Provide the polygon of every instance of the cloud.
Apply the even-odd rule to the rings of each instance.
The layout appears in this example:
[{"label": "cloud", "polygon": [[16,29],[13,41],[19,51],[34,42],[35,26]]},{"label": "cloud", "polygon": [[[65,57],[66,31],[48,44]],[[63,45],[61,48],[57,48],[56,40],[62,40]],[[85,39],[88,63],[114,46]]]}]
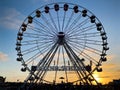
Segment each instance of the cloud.
[{"label": "cloud", "polygon": [[109,76],[100,76],[102,77],[98,77],[101,78],[112,78]]},{"label": "cloud", "polygon": [[10,29],[16,30],[17,29],[18,30],[23,20],[23,15],[15,9],[13,8],[8,8],[4,10],[3,9],[2,16],[0,18],[0,26]]},{"label": "cloud", "polygon": [[120,69],[115,70],[118,72],[120,72]]},{"label": "cloud", "polygon": [[107,55],[108,62],[110,60],[114,60],[116,57],[116,55],[112,54],[111,55]]},{"label": "cloud", "polygon": [[0,52],[0,61],[7,61],[8,59],[8,55],[4,53]]},{"label": "cloud", "polygon": [[108,64],[107,64],[104,66],[110,70],[110,68],[116,68],[118,66],[115,64],[110,63]]}]

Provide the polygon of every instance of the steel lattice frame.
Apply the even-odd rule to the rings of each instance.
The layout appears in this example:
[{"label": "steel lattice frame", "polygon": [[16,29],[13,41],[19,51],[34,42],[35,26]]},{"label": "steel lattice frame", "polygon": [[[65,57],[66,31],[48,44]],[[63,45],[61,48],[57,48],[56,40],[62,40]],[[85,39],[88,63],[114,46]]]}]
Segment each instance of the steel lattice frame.
[{"label": "steel lattice frame", "polygon": [[[24,21],[19,30],[17,36],[17,40],[16,47],[18,58],[17,56],[17,61],[20,61],[24,67],[20,70],[23,71],[28,71],[29,73],[28,77],[26,78],[25,82],[29,82],[38,83],[44,82],[59,83],[59,79],[65,79],[63,80],[65,83],[72,82],[70,83],[79,82],[82,84],[87,84],[92,85],[94,81],[97,85],[98,83],[95,79],[92,74],[95,71],[101,72],[102,70],[101,66],[102,62],[106,61],[106,52],[109,48],[107,46],[107,38],[106,33],[102,24],[96,16],[91,12],[87,9],[81,6],[75,4],[67,3],[53,3],[51,4],[45,5],[37,9],[30,14]],[[65,68],[62,70],[56,69],[52,71],[48,71],[48,68],[50,68],[50,66],[55,66],[57,67],[62,66]],[[73,67],[73,71],[69,71],[64,67],[69,67],[67,66],[71,66]]]}]

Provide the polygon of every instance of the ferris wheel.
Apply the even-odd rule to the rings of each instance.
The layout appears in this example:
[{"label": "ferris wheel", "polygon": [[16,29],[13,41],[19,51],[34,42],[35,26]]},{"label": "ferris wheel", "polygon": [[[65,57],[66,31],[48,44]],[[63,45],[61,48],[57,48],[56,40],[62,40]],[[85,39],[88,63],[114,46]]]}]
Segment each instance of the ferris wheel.
[{"label": "ferris wheel", "polygon": [[46,83],[54,83],[54,84],[63,82],[66,83],[73,83],[78,82],[84,85],[85,84],[89,84],[90,86],[94,82],[98,84],[97,80],[96,80],[92,74],[96,71],[98,72],[102,72],[102,62],[108,61],[107,60],[106,55],[106,51],[109,49],[108,46],[106,33],[102,24],[100,21],[92,12],[85,8],[81,6],[75,4],[69,3],[51,3],[53,4],[48,4],[41,7],[37,9],[30,14],[28,16],[23,22],[18,32],[17,37],[16,47],[17,53],[17,61],[21,62],[22,66],[21,71],[29,74],[25,80],[25,82],[41,83],[45,82]]}]

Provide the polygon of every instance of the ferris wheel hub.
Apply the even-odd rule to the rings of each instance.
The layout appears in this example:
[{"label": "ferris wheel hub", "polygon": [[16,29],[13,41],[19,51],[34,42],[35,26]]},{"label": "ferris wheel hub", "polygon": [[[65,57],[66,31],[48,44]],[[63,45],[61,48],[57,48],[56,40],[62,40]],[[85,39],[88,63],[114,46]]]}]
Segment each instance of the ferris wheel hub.
[{"label": "ferris wheel hub", "polygon": [[59,45],[63,45],[65,40],[64,39],[65,35],[64,32],[58,32],[58,43]]}]

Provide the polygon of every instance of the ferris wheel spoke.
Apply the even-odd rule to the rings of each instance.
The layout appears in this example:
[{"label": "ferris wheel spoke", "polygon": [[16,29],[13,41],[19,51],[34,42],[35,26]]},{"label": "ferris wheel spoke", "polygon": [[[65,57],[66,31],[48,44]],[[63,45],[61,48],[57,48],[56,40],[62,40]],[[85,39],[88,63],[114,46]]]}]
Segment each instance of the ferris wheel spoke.
[{"label": "ferris wheel spoke", "polygon": [[[44,77],[46,73],[45,73],[51,62],[49,59],[52,57],[53,58],[54,57],[53,54],[50,58],[50,55],[54,52],[56,51],[55,47],[52,47],[50,51],[43,57],[42,62],[39,62],[37,66],[38,66],[39,69],[37,73],[36,72],[37,77],[38,75],[40,79],[40,83],[41,81]],[[44,69],[46,70],[44,71],[45,70],[40,70],[40,66],[41,67]],[[36,83],[38,80],[37,78]],[[55,48],[55,51],[54,50]],[[52,59],[51,58],[51,60],[52,60]],[[47,65],[48,65],[48,66],[47,67]]]},{"label": "ferris wheel spoke", "polygon": [[[95,37],[96,38],[96,37],[100,37],[100,33],[99,32],[94,32],[94,33],[81,33],[81,34],[79,34],[79,36],[76,36],[81,38],[81,37],[84,37],[84,38],[92,38],[92,37]],[[80,36],[81,36],[81,37]]]},{"label": "ferris wheel spoke", "polygon": [[99,63],[97,60],[91,57],[87,54],[85,53],[81,53],[81,55],[87,59],[87,60],[92,61],[93,64],[96,65]]},{"label": "ferris wheel spoke", "polygon": [[[78,40],[78,38],[72,38],[72,41],[71,42],[79,43],[80,44],[82,40],[83,43],[83,40],[85,44],[88,45],[96,45],[101,46],[102,45],[102,41],[93,40],[87,39],[82,39],[82,38]],[[75,40],[77,41],[74,41]]]},{"label": "ferris wheel spoke", "polygon": [[24,33],[24,35],[22,36],[27,37],[34,38],[45,37],[45,36],[49,38],[53,37],[54,36],[42,35],[34,33]]},{"label": "ferris wheel spoke", "polygon": [[[56,32],[60,31],[59,30],[57,27],[57,25],[56,25],[54,20],[53,17],[49,11],[50,20],[51,20]],[[58,13],[58,12],[57,11],[57,13]]]},{"label": "ferris wheel spoke", "polygon": [[28,64],[34,61],[39,57],[42,55],[43,56],[41,52],[38,52],[34,54],[34,55],[30,57],[26,60],[25,59],[25,64]]},{"label": "ferris wheel spoke", "polygon": [[[49,30],[50,30],[48,27],[39,21],[35,19],[34,20],[34,24],[40,27],[38,29],[40,28],[41,30],[46,31],[46,30],[52,34]],[[33,26],[31,27],[35,28],[37,27]]]},{"label": "ferris wheel spoke", "polygon": [[[93,62],[96,66],[98,62],[98,61],[91,57],[83,51],[80,52],[82,53],[78,54],[82,56],[86,59],[85,60],[87,59],[88,61],[92,61],[92,64]],[[80,48],[74,47],[74,50],[78,53],[79,53],[78,49]]]},{"label": "ferris wheel spoke", "polygon": [[[86,48],[80,44],[72,42],[67,43],[71,46],[77,45],[76,46],[82,49]],[[82,42],[81,42],[81,43],[85,44]]]},{"label": "ferris wheel spoke", "polygon": [[[42,67],[45,67],[47,69],[44,71],[43,71],[39,74],[38,74],[40,78],[43,78],[46,73],[46,70],[47,70],[51,63],[53,59],[58,48],[58,46],[57,46],[51,51],[52,55],[50,54],[52,56],[47,55],[49,56],[45,58],[47,58],[45,62],[45,63],[42,64]],[[53,50],[54,50],[54,51],[53,52]],[[43,74],[42,75],[42,73],[43,73]]]},{"label": "ferris wheel spoke", "polygon": [[44,40],[38,39],[40,40],[35,39],[37,40],[31,40],[23,41],[21,42],[22,46],[27,45],[33,45],[39,43],[44,43],[42,44],[46,43],[50,43],[54,41],[48,40]]},{"label": "ferris wheel spoke", "polygon": [[[49,38],[50,39],[54,38],[52,36],[42,35],[29,33],[25,33],[24,36],[25,37],[35,38],[39,38],[48,39]],[[47,38],[44,38],[45,37]]]},{"label": "ferris wheel spoke", "polygon": [[66,12],[65,10],[64,13],[64,14],[62,22],[62,30],[63,32],[65,22]]},{"label": "ferris wheel spoke", "polygon": [[[53,41],[48,39],[53,39],[54,40],[56,38],[50,37],[44,36],[46,37],[42,36],[35,36],[37,37],[30,35],[24,35],[24,37],[31,38],[31,42],[32,41]],[[32,40],[32,39],[33,39],[34,40]]]},{"label": "ferris wheel spoke", "polygon": [[81,18],[81,14],[80,14],[72,21],[67,30],[72,31],[75,29],[71,29],[74,28],[75,25],[76,27],[76,25]]},{"label": "ferris wheel spoke", "polygon": [[[92,61],[96,61],[94,62],[95,64],[98,63],[98,61],[91,57],[86,53],[83,51],[82,51],[78,48],[79,47],[73,46],[75,51],[78,53],[79,53],[79,55],[80,55],[84,56],[87,60]],[[82,52],[81,53],[79,52],[81,51]],[[96,62],[97,63],[95,63],[95,62]]]},{"label": "ferris wheel spoke", "polygon": [[75,28],[79,28],[77,30],[82,27],[88,23],[89,23],[89,18],[87,18],[81,22],[77,25],[75,26],[77,27],[72,28],[65,33],[68,33],[72,31],[77,29]]},{"label": "ferris wheel spoke", "polygon": [[97,27],[90,27],[92,28],[83,29],[85,28],[80,29],[82,34],[83,33],[84,33],[91,30],[93,30]]},{"label": "ferris wheel spoke", "polygon": [[23,51],[20,51],[24,54],[23,55],[30,53],[29,54],[33,52],[38,50],[37,46],[33,46],[35,47],[32,47]]},{"label": "ferris wheel spoke", "polygon": [[84,49],[90,52],[94,53],[98,55],[100,55],[101,51],[90,49],[89,49],[86,47],[84,47],[84,42],[83,44],[81,43],[82,44],[74,43],[76,44],[70,43],[68,43],[72,45],[71,46],[77,45],[75,46],[80,48],[83,49]]},{"label": "ferris wheel spoke", "polygon": [[95,53],[95,54],[100,55],[100,53],[91,49],[86,48],[84,49],[90,52]]},{"label": "ferris wheel spoke", "polygon": [[[77,44],[77,43],[81,44],[80,43],[84,42],[84,43],[89,45],[89,44],[93,45],[97,45],[101,46],[102,45],[102,41],[94,40],[89,39],[85,38],[77,37],[75,38],[70,38],[69,37],[68,42],[73,42]],[[80,38],[82,39],[79,39]]]},{"label": "ferris wheel spoke", "polygon": [[[38,46],[40,52],[43,53],[44,53],[51,49],[51,46],[52,48],[54,43],[49,43],[51,44],[46,44],[42,46]],[[46,49],[46,47],[47,47],[47,48]],[[41,48],[41,49],[40,50],[40,48]]]},{"label": "ferris wheel spoke", "polygon": [[38,46],[38,45],[30,48],[20,52],[24,53],[22,54],[24,55],[29,54],[33,52],[38,51],[39,48],[44,48],[49,45],[50,47],[50,44],[46,45]]},{"label": "ferris wheel spoke", "polygon": [[68,51],[66,46],[64,45],[65,50],[71,62],[75,69],[75,71],[77,74],[78,78],[80,78],[84,77],[81,71],[80,73],[77,69],[78,67],[75,62],[71,56],[69,51]]},{"label": "ferris wheel spoke", "polygon": [[49,44],[45,44],[38,46],[40,45],[37,45],[28,49],[27,49],[23,51],[22,50],[23,55],[33,52],[37,50],[39,49],[37,48],[44,48],[49,45],[49,46],[53,45],[51,43]]},{"label": "ferris wheel spoke", "polygon": [[85,47],[94,51],[96,51],[100,53],[101,53],[103,52],[97,49],[86,45]]},{"label": "ferris wheel spoke", "polygon": [[102,45],[98,43],[94,43],[86,42],[86,45],[96,45],[100,46]]},{"label": "ferris wheel spoke", "polygon": [[[26,41],[23,41],[21,42],[22,44],[27,42],[28,43],[28,42],[32,42],[32,43],[39,42],[39,43],[43,43],[43,42],[52,42],[52,40],[49,40],[49,38],[48,37],[45,37],[43,38],[43,37],[37,39],[26,40]],[[50,39],[51,39],[51,38]]]},{"label": "ferris wheel spoke", "polygon": [[84,39],[84,40],[88,38],[91,39],[89,38],[93,39],[92,38],[94,39],[95,37],[95,39],[99,37],[99,35],[82,35],[75,37],[76,36],[67,37],[70,39],[76,39],[76,40],[80,38],[80,39]]},{"label": "ferris wheel spoke", "polygon": [[[95,33],[84,33],[78,34],[74,34],[75,36],[70,35],[66,37],[66,40],[69,41],[70,40],[71,41],[75,41],[72,39],[76,39],[77,42],[78,40],[81,41],[78,39],[84,39],[84,40],[88,38],[90,39],[91,37],[92,39],[95,38],[95,39],[99,37],[100,39],[100,35],[99,34],[101,33],[97,32],[93,32]],[[100,41],[101,43],[103,42],[101,41]]]},{"label": "ferris wheel spoke", "polygon": [[25,46],[29,45],[29,46],[42,43],[43,44],[47,44],[45,43],[49,44],[47,43],[52,43],[52,41],[40,41],[42,42],[35,40],[37,41],[32,42],[28,41],[26,41],[20,44],[23,46]]},{"label": "ferris wheel spoke", "polygon": [[[46,44],[42,44],[44,45],[38,44],[38,48],[41,50],[43,49],[41,48],[46,49],[47,46],[48,48],[51,47],[53,43],[50,43]],[[50,49],[48,49],[48,50],[49,50]]]},{"label": "ferris wheel spoke", "polygon": [[[84,43],[83,42],[77,43],[79,42],[69,42],[70,45],[74,47],[76,45],[80,48],[84,49],[84,48],[88,50],[95,51],[93,52],[99,55],[101,54],[99,53],[101,53],[103,52],[99,50],[94,48],[90,47]],[[82,45],[82,43],[83,43],[83,44]]]},{"label": "ferris wheel spoke", "polygon": [[57,31],[56,30],[51,24],[52,23],[47,22],[50,20],[46,20],[48,19],[42,15],[41,17],[42,19],[46,24],[49,28],[50,31],[51,29],[51,33],[52,32],[56,35],[57,35]]},{"label": "ferris wheel spoke", "polygon": [[37,43],[37,40],[31,42],[29,41],[22,41],[21,44],[23,46],[29,45],[33,45]]},{"label": "ferris wheel spoke", "polygon": [[[36,65],[40,67],[42,63],[43,62],[45,62],[46,60],[44,59],[48,59],[49,56],[56,47],[56,43],[54,44],[53,45],[50,49],[42,59],[41,61],[43,61],[41,62],[40,62]],[[39,73],[38,71],[37,75]]]},{"label": "ferris wheel spoke", "polygon": [[68,21],[66,21],[67,23],[65,26],[64,31],[66,34],[67,30],[67,29],[74,15],[74,14],[73,10],[70,16]]},{"label": "ferris wheel spoke", "polygon": [[[72,56],[73,56],[74,59],[71,59],[75,62],[73,63],[76,64],[79,70],[80,67],[82,69],[80,70],[84,69],[85,66],[84,65],[81,61],[81,63],[78,62],[78,58],[79,58],[74,52],[68,44],[66,42],[66,47],[67,47],[69,52],[71,55]],[[83,78],[87,76],[86,72],[83,70],[83,71],[79,71],[78,69],[78,73],[82,75]],[[87,84],[89,82],[86,78],[85,81]],[[72,58],[73,57],[71,57],[71,58]],[[80,77],[81,77],[81,76],[80,75]]]},{"label": "ferris wheel spoke", "polygon": [[[57,66],[59,65],[60,55],[60,47],[58,50],[57,61],[56,67]],[[57,74],[58,70],[55,70],[55,78],[54,79],[56,83]]]},{"label": "ferris wheel spoke", "polygon": [[[62,46],[62,51],[63,57],[64,67],[66,67],[65,56],[64,51]],[[68,83],[68,79],[67,70],[65,69],[66,82]]]},{"label": "ferris wheel spoke", "polygon": [[[83,44],[73,44],[73,43],[67,43],[70,44],[71,47],[73,47],[73,48],[81,48],[81,49],[78,49],[78,51],[80,51],[82,53],[82,49],[84,49],[92,52],[95,53],[95,54],[100,55],[101,52],[103,51],[97,50],[98,49],[92,48],[90,47],[88,48],[86,45]],[[86,47],[85,47],[86,46]],[[77,49],[76,49],[77,50]]]},{"label": "ferris wheel spoke", "polygon": [[72,31],[68,33],[68,35],[73,36],[74,36],[78,35],[83,34],[88,31],[91,30],[95,29],[97,27],[94,25],[89,25],[91,26],[87,26],[83,28],[79,27],[77,29],[71,30]]},{"label": "ferris wheel spoke", "polygon": [[[51,42],[50,44],[46,44],[42,46],[40,44],[38,47],[39,51],[44,52],[44,53],[49,50],[52,46],[53,44]],[[47,47],[47,48],[46,49],[46,47]],[[41,48],[42,48],[42,49],[41,50]]]},{"label": "ferris wheel spoke", "polygon": [[[40,32],[45,32],[48,33],[49,32],[49,34],[51,34],[51,35],[55,35],[55,32],[53,30],[51,30],[50,26],[42,24],[41,22],[35,19],[35,21],[34,21],[36,25],[38,25],[39,26],[39,28],[34,28],[40,30]],[[46,22],[44,21],[44,22]],[[39,28],[40,28],[40,29]],[[42,30],[42,31],[41,31]]]},{"label": "ferris wheel spoke", "polygon": [[61,29],[60,22],[59,17],[60,19],[59,14],[57,11],[57,15],[58,27],[58,33]]},{"label": "ferris wheel spoke", "polygon": [[[29,29],[37,33],[44,35],[45,34],[49,36],[53,36],[54,34],[45,28],[41,29],[41,28],[34,27],[30,25],[28,25],[28,29]],[[49,32],[49,33],[48,34],[48,32]]]}]

